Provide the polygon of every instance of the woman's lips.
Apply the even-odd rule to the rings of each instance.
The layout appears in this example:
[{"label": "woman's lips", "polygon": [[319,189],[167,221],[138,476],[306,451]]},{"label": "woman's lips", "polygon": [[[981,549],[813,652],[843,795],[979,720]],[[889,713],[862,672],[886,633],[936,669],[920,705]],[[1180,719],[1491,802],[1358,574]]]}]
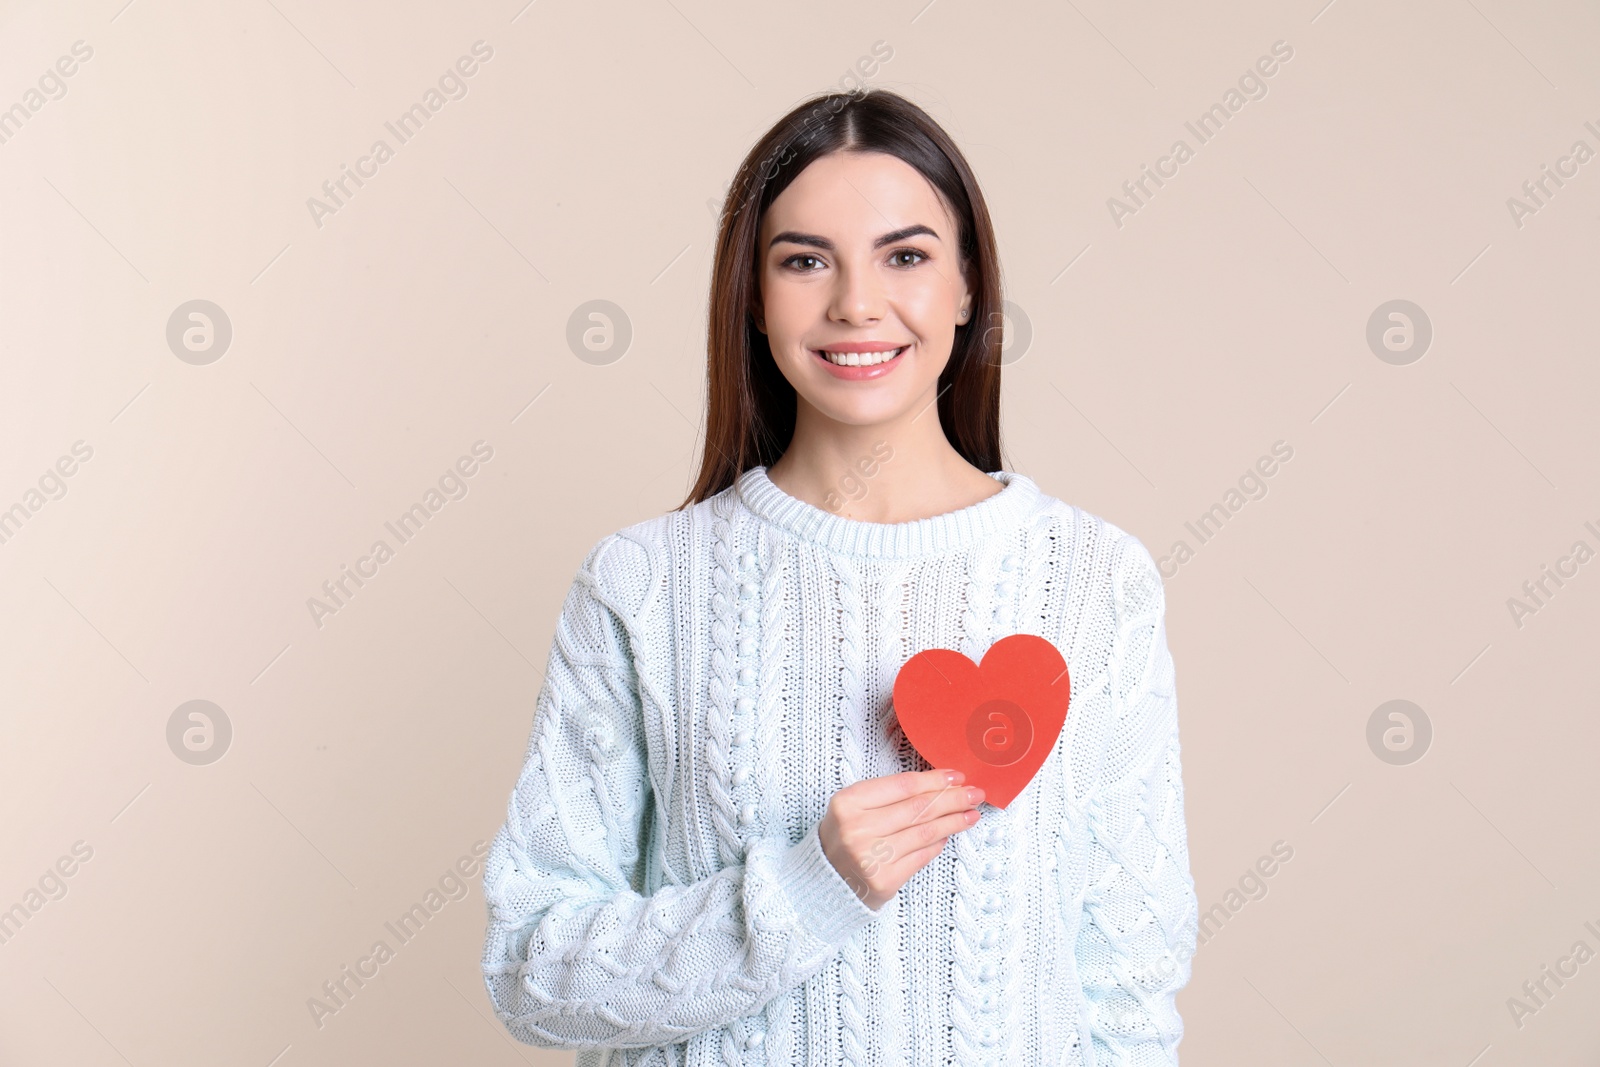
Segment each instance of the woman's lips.
[{"label": "woman's lips", "polygon": [[834,363],[818,350],[811,350],[812,355],[828,371],[836,377],[845,380],[865,380],[879,378],[891,372],[899,366],[911,345],[906,345],[891,359],[869,366],[842,366]]}]

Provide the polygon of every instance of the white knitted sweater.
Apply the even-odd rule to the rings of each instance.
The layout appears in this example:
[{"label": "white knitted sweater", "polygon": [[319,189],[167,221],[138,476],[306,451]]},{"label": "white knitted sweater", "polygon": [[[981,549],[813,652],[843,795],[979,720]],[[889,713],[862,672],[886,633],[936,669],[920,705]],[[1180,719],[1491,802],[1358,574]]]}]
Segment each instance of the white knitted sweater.
[{"label": "white knitted sweater", "polygon": [[[607,535],[588,553],[563,604],[520,778],[486,860],[484,980],[498,1016],[520,1042],[581,1050],[578,1065],[1130,1065],[1175,1064],[1183,1028],[1174,995],[1189,979],[1198,912],[1188,861],[1172,658],[1165,643],[1163,583],[1143,543],[1099,517],[1046,495],[1026,475],[996,471],[1002,491],[953,513],[891,525],[845,519],[787,495],[757,466],[713,498]],[[898,667],[926,647],[955,648],[977,661],[995,640],[1022,631],[1050,639],[1069,662],[1072,698],[1066,726],[1040,772],[1006,811],[990,806],[876,913],[859,900],[821,852],[816,828],[834,791],[856,779],[927,767],[899,732],[890,697]]]}]

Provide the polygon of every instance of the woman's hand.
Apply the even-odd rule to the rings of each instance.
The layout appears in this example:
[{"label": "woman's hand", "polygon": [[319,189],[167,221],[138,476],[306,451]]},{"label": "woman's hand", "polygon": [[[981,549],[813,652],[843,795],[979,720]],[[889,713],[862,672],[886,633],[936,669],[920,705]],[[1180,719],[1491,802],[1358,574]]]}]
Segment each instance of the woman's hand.
[{"label": "woman's hand", "polygon": [[982,788],[964,786],[964,773],[954,770],[937,769],[919,772],[905,772],[858,781],[835,792],[819,825],[819,837],[824,854],[867,907],[877,911],[913,875],[937,855],[950,835],[974,825],[980,817],[976,807],[985,798]]}]

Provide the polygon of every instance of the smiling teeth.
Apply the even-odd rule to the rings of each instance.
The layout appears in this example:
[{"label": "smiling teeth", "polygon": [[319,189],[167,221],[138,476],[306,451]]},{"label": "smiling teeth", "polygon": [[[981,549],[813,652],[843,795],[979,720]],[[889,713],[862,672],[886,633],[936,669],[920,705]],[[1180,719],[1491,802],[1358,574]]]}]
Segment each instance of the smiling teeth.
[{"label": "smiling teeth", "polygon": [[871,366],[886,362],[902,353],[908,345],[890,351],[870,353],[858,352],[837,353],[824,350],[820,352],[829,362],[841,366]]}]

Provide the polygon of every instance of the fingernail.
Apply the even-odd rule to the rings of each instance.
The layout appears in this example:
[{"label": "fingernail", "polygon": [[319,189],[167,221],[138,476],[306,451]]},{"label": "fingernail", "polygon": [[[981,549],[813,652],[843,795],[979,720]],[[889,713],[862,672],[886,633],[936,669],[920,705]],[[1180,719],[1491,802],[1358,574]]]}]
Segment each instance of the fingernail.
[{"label": "fingernail", "polygon": [[967,791],[969,802],[975,805],[983,801],[985,794],[982,788],[978,787],[968,787]]},{"label": "fingernail", "polygon": [[946,773],[947,782],[952,785],[960,784],[964,777],[961,771],[957,770],[948,770]]}]

